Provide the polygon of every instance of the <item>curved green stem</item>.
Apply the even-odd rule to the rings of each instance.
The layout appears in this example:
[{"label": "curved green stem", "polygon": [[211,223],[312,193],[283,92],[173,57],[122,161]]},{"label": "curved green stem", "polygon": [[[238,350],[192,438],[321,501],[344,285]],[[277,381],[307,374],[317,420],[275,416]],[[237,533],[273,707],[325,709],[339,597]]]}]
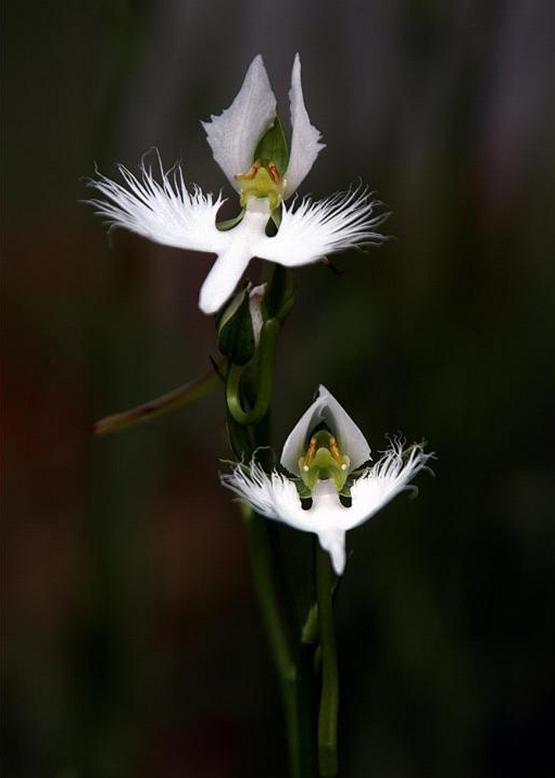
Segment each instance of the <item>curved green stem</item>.
[{"label": "curved green stem", "polygon": [[331,566],[328,554],[318,545],[316,568],[318,615],[322,661],[322,683],[318,727],[318,756],[320,777],[331,778],[337,775],[338,768],[337,745],[337,733],[339,694],[336,645],[333,613],[332,594],[333,588]]},{"label": "curved green stem", "polygon": [[267,519],[256,515],[248,505],[241,503],[241,509],[248,536],[252,570],[255,590],[272,656],[279,677],[280,689],[285,712],[289,753],[291,778],[312,778],[312,757],[310,732],[307,732],[306,717],[307,712],[303,707],[301,680],[292,641],[292,625],[286,620],[274,574],[274,557]]},{"label": "curved green stem", "polygon": [[[247,504],[241,504],[248,540],[255,590],[273,661],[279,678],[280,690],[285,714],[291,778],[314,778],[315,757],[312,694],[312,681],[313,645],[298,646],[296,642],[297,625],[291,605],[286,595],[286,575],[281,566],[275,528],[265,518],[258,516]],[[226,399],[230,440],[234,452],[241,461],[249,460],[255,449],[262,451],[269,443],[269,414],[272,391],[275,350],[281,327],[295,300],[295,283],[286,269],[276,265],[273,270],[265,300],[267,320],[262,326],[256,360],[245,368],[232,364],[228,368],[226,384]],[[243,404],[249,400],[251,408],[246,411]]]},{"label": "curved green stem", "polygon": [[102,436],[118,432],[155,419],[161,416],[178,410],[202,398],[215,389],[221,382],[220,372],[226,369],[227,360],[223,359],[208,371],[195,379],[155,399],[125,411],[102,418],[94,424],[93,433],[98,436]]},{"label": "curved green stem", "polygon": [[242,369],[239,365],[231,365],[229,369],[226,387],[226,400],[230,414],[237,423],[243,425],[252,425],[261,421],[268,411],[272,393],[274,355],[278,336],[280,331],[280,325],[277,319],[270,319],[264,323],[260,336],[258,377],[255,406],[248,412],[243,409],[240,396]]}]

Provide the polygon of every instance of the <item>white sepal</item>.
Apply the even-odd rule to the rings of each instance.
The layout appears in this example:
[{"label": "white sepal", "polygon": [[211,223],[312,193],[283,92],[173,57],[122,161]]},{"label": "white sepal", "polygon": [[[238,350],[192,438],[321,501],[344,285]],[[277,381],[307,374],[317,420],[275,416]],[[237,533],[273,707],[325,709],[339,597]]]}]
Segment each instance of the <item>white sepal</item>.
[{"label": "white sepal", "polygon": [[385,238],[374,230],[388,215],[382,214],[372,217],[373,209],[381,203],[373,200],[366,189],[357,188],[319,201],[312,201],[310,197],[305,198],[295,207],[295,201],[289,206],[282,204],[281,221],[277,234],[273,237],[264,236],[256,247],[256,256],[287,266],[297,266],[314,262],[327,255],[357,246],[381,243]]},{"label": "white sepal", "polygon": [[346,454],[351,460],[351,470],[356,469],[370,458],[371,452],[370,447],[365,437],[359,428],[325,386],[321,385],[318,391],[318,396],[299,420],[287,438],[282,451],[280,462],[291,473],[298,474],[298,459],[304,455],[308,442],[307,438],[314,428],[321,422],[325,422],[337,439],[342,453]]},{"label": "white sepal", "polygon": [[232,104],[218,116],[212,115],[210,121],[202,123],[215,160],[220,166],[234,188],[239,188],[234,176],[248,171],[254,161],[253,157],[257,144],[275,120],[276,112],[276,101],[264,65],[262,56],[258,55],[251,62],[240,90]]},{"label": "white sepal", "polygon": [[158,158],[161,182],[155,180],[151,167],[142,162],[140,168],[140,179],[122,165],[117,165],[125,186],[98,173],[98,178],[88,180],[88,185],[102,196],[87,202],[95,207],[97,214],[107,219],[111,227],[122,227],[160,244],[197,251],[218,252],[226,246],[226,235],[216,228],[216,215],[223,202],[220,194],[215,200],[211,193],[204,194],[198,186],[188,190],[184,182],[181,166],[176,166],[165,174]]},{"label": "white sepal", "polygon": [[301,78],[301,64],[298,52],[295,57],[292,73],[291,87],[289,92],[292,132],[289,163],[285,176],[286,183],[285,194],[286,198],[295,192],[312,167],[319,153],[326,146],[321,141],[321,132],[311,124],[304,102]]}]

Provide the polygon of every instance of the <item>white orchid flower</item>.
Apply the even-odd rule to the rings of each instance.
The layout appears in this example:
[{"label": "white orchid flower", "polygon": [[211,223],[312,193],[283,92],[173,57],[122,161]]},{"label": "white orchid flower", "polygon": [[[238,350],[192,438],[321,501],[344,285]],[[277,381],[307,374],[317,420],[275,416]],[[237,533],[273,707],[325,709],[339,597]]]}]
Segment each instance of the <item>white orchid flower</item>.
[{"label": "white orchid flower", "polygon": [[[293,194],[309,172],[321,149],[320,132],[311,124],[305,107],[301,82],[301,64],[297,53],[293,66],[290,99],[292,134],[288,163],[283,153],[286,146],[276,112],[276,103],[261,55],[256,56],[247,71],[242,87],[230,107],[203,124],[214,157],[239,195],[243,211],[237,225],[228,230],[218,229],[216,218],[223,201],[221,195],[204,194],[197,186],[187,188],[180,166],[165,173],[160,162],[161,181],[156,180],[151,168],[142,161],[138,178],[122,165],[117,166],[124,182],[119,183],[101,175],[88,183],[102,196],[89,201],[112,226],[125,228],[157,243],[190,250],[217,254],[217,258],[200,291],[199,306],[206,315],[217,312],[232,293],[251,259],[255,256],[290,267],[312,263],[329,254],[352,247],[381,242],[384,238],[374,231],[385,215],[371,217],[376,204],[366,189],[357,188],[316,202],[307,197],[297,204],[286,205],[283,201]],[[266,236],[266,228],[272,214],[280,225],[274,237]],[[272,131],[278,140],[264,144]]]},{"label": "white orchid flower", "polygon": [[[318,536],[321,547],[329,552],[335,572],[340,575],[344,572],[346,558],[345,545],[346,532],[368,520],[398,494],[407,489],[413,476],[424,467],[431,455],[424,452],[420,445],[412,446],[404,456],[402,440],[395,439],[390,449],[374,464],[370,464],[370,448],[362,432],[327,389],[320,385],[318,396],[298,422],[285,442],[280,461],[283,468],[290,473],[291,478],[276,470],[268,474],[254,461],[247,467],[238,464],[230,474],[222,476],[222,483],[250,504],[256,512],[271,519],[279,520],[297,529],[314,533]],[[302,495],[308,496],[308,507]]]}]

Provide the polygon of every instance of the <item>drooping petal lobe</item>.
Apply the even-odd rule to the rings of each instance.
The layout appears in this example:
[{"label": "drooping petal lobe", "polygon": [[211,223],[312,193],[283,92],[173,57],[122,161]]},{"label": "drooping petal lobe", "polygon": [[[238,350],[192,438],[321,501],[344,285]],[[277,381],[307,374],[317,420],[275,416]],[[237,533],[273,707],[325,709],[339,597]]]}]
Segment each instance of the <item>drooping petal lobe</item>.
[{"label": "drooping petal lobe", "polygon": [[285,176],[286,180],[285,194],[286,198],[295,192],[312,167],[319,153],[326,146],[321,141],[321,132],[311,124],[304,102],[301,78],[301,64],[298,52],[295,57],[292,73],[291,87],[289,91],[292,133],[289,163]]},{"label": "drooping petal lobe", "polygon": [[354,189],[316,202],[307,197],[296,207],[282,204],[281,221],[277,234],[273,237],[263,236],[256,248],[256,256],[290,267],[312,263],[330,254],[354,247],[382,243],[385,237],[376,232],[376,228],[387,218],[387,214],[372,215],[374,208],[381,203],[372,200],[367,190]]},{"label": "drooping petal lobe", "polygon": [[318,396],[299,420],[289,435],[284,445],[281,456],[281,464],[292,473],[297,474],[298,470],[298,460],[305,452],[308,442],[308,437],[314,428],[321,422],[325,422],[336,437],[342,451],[349,456],[351,463],[351,469],[355,469],[371,458],[370,447],[365,437],[359,428],[339,403],[322,384],[318,391]]},{"label": "drooping petal lobe", "polygon": [[233,292],[241,277],[255,253],[254,248],[264,231],[270,215],[269,206],[267,200],[252,198],[248,201],[243,219],[237,226],[227,232],[223,233],[226,237],[225,249],[218,256],[201,288],[199,300],[199,307],[205,314],[212,314],[219,310]]},{"label": "drooping petal lobe", "polygon": [[346,557],[346,545],[345,530],[334,527],[329,529],[321,530],[318,534],[319,542],[321,547],[329,553],[334,571],[338,575],[342,575],[345,569]]},{"label": "drooping petal lobe", "polygon": [[252,256],[248,251],[242,250],[241,246],[232,243],[228,249],[218,256],[202,285],[199,296],[199,307],[203,313],[208,315],[216,313],[231,295],[248,265]]},{"label": "drooping petal lobe", "polygon": [[262,56],[258,54],[251,63],[240,90],[231,105],[218,116],[212,115],[210,121],[202,123],[215,160],[220,166],[232,185],[238,189],[234,175],[247,172],[252,165],[255,150],[258,142],[274,121],[276,114],[276,102],[263,61]]},{"label": "drooping petal lobe", "polygon": [[107,219],[111,227],[121,227],[159,244],[191,250],[216,253],[224,249],[228,240],[225,233],[219,231],[216,226],[216,215],[223,201],[219,195],[215,200],[211,193],[205,194],[196,186],[190,192],[186,187],[180,166],[167,173],[164,173],[160,160],[160,182],[156,180],[151,169],[142,161],[138,178],[122,165],[117,166],[124,183],[119,183],[101,175],[87,183],[101,195],[88,202],[96,208],[96,213]]}]

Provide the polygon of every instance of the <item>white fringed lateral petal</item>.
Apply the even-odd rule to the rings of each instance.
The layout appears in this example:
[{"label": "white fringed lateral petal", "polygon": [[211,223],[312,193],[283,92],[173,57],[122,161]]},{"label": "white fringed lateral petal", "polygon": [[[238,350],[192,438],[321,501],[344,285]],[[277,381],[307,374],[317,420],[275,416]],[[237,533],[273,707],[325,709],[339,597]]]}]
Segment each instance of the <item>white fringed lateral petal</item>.
[{"label": "white fringed lateral petal", "polygon": [[421,446],[417,445],[413,446],[408,456],[403,456],[403,441],[398,437],[392,441],[392,447],[367,471],[359,478],[355,482],[351,488],[352,505],[349,509],[349,515],[346,529],[352,529],[369,519],[401,492],[412,489],[417,489],[409,483],[417,473],[424,468],[433,454],[424,452]]},{"label": "white fringed lateral petal", "polygon": [[375,230],[386,219],[388,214],[372,215],[375,207],[382,204],[372,199],[368,190],[358,188],[318,201],[312,201],[310,197],[305,198],[295,207],[295,200],[290,206],[282,205],[281,221],[277,234],[273,237],[263,237],[256,247],[256,256],[287,266],[297,266],[314,262],[327,255],[354,247],[381,243],[385,238]]},{"label": "white fringed lateral petal", "polygon": [[97,178],[88,180],[88,185],[102,196],[88,201],[96,210],[97,214],[106,219],[111,227],[121,227],[160,244],[191,250],[216,253],[224,249],[227,244],[226,234],[216,228],[216,216],[224,200],[219,195],[215,200],[211,193],[204,194],[196,185],[190,190],[186,187],[181,168],[177,166],[165,174],[160,161],[160,181],[155,180],[151,167],[142,162],[139,178],[122,165],[117,166],[123,180],[122,184],[99,174]]}]

